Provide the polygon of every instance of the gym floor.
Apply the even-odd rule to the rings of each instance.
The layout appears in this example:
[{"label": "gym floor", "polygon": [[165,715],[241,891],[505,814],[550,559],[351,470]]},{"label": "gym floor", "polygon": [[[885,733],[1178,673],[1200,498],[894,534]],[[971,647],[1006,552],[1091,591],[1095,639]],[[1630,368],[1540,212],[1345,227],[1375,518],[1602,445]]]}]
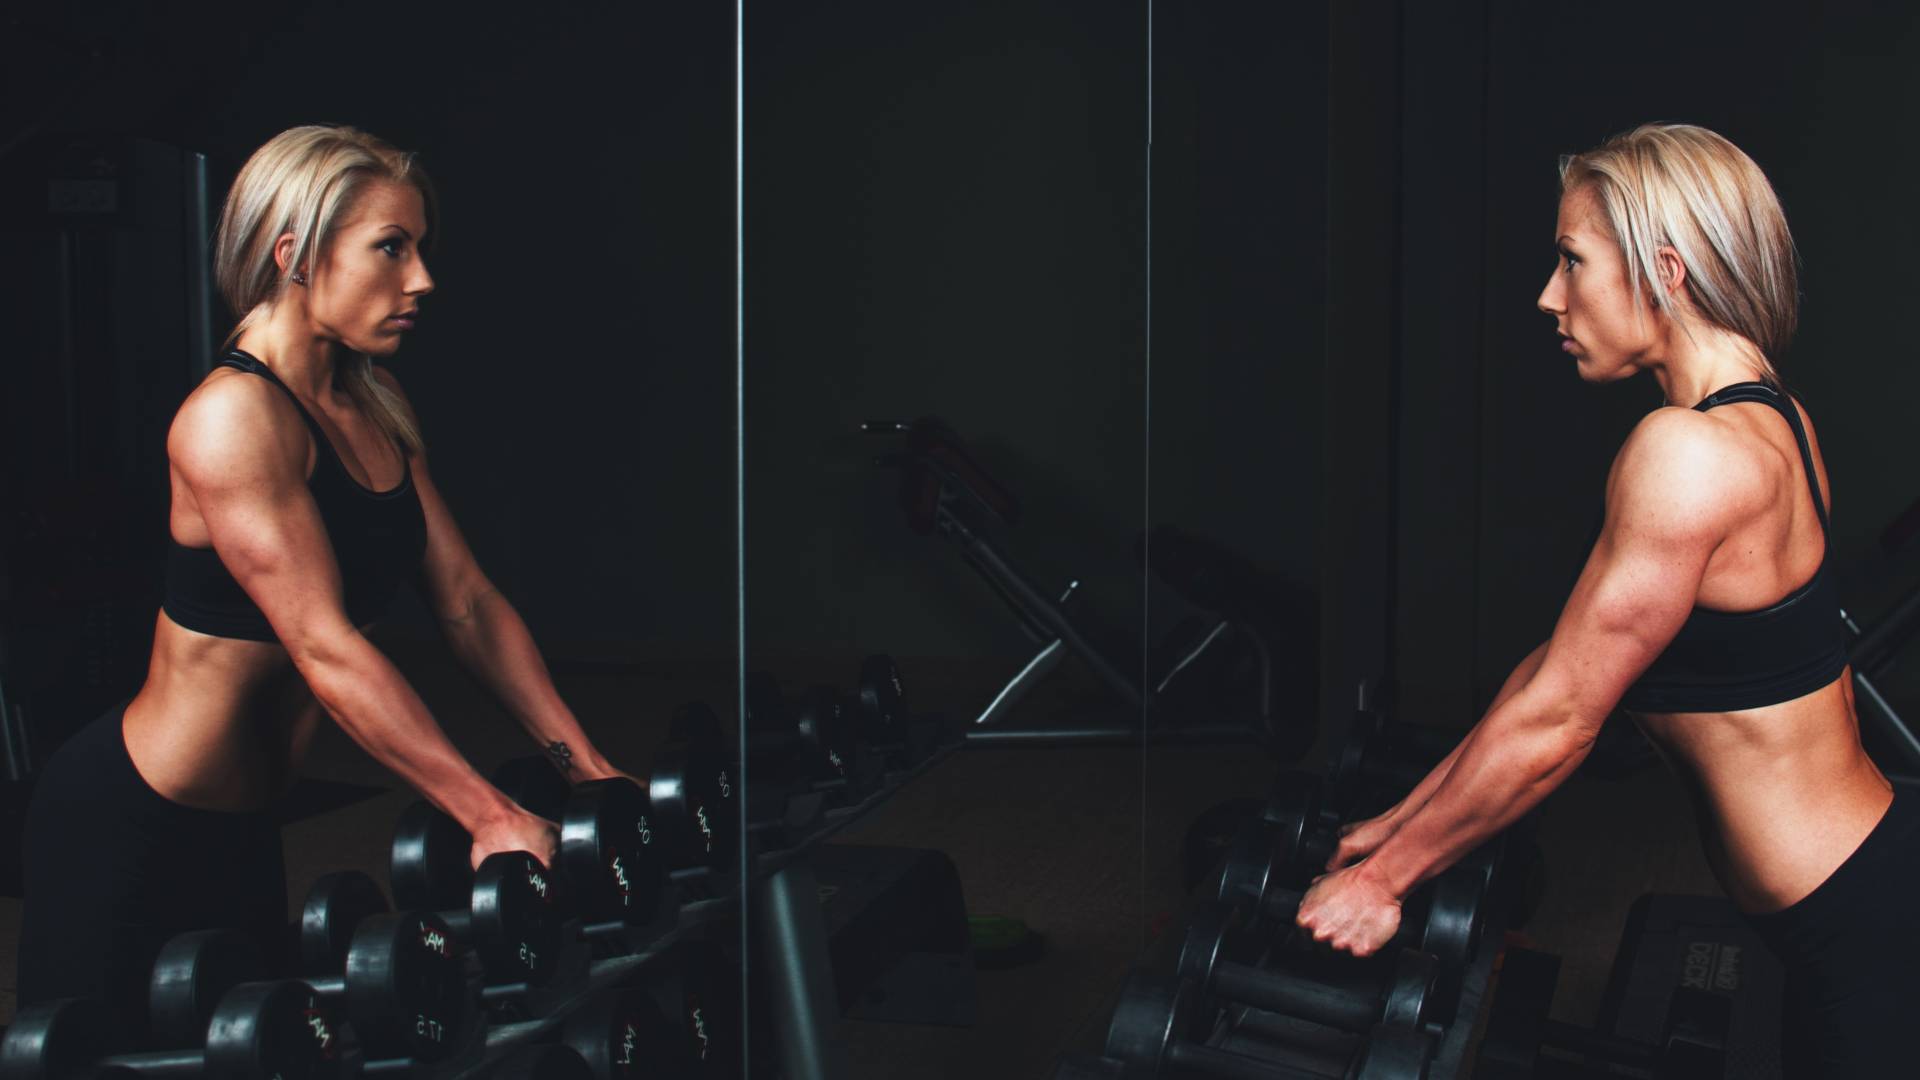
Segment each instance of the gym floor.
[{"label": "gym floor", "polygon": [[[1155,748],[1148,756],[1127,748],[976,750],[955,754],[838,836],[839,842],[943,849],[959,868],[969,912],[1016,916],[1046,936],[1049,950],[1037,964],[978,974],[978,1025],[966,1029],[843,1021],[838,1030],[856,1078],[1044,1077],[1064,1049],[1096,1049],[1121,978],[1151,944],[1150,927],[1184,905],[1180,843],[1194,817],[1223,798],[1263,795],[1276,765],[1245,747]],[[1689,808],[1679,787],[1657,765],[1617,781],[1575,776],[1541,810],[1538,834],[1546,866],[1545,896],[1525,935],[1531,944],[1565,958],[1553,1016],[1591,1024],[1631,901],[1643,892],[1718,893],[1702,858]],[[290,903],[296,904],[320,873],[357,868],[384,881],[392,822],[413,796],[328,724],[313,749],[307,773],[320,779],[379,787],[386,793],[288,825],[285,835]],[[733,674],[727,665],[663,664],[657,672],[556,676],[564,697],[611,758],[639,771],[665,737],[665,719],[675,704],[695,697],[717,703],[732,690]],[[388,650],[481,771],[530,749],[523,735],[441,649],[388,644]],[[962,711],[989,698],[995,670],[949,661],[898,657],[916,708]],[[0,1021],[11,1022],[19,900],[0,898]],[[771,667],[784,686],[796,689],[826,672],[852,672],[858,657],[816,657]],[[1022,704],[1028,716],[1045,718],[1083,698],[1073,679],[1057,677]],[[1318,748],[1301,765],[1317,768]]]}]

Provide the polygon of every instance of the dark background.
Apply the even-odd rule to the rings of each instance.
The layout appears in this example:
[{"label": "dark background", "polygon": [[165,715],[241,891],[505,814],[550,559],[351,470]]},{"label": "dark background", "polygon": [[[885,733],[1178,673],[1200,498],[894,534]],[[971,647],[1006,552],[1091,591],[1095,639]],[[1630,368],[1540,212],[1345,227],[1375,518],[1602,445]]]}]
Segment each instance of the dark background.
[{"label": "dark background", "polygon": [[[1183,610],[1133,556],[1140,530],[1167,521],[1216,538],[1320,603],[1318,685],[1292,684],[1286,706],[1338,730],[1356,679],[1394,676],[1404,717],[1464,727],[1553,620],[1583,556],[1611,455],[1658,394],[1647,380],[1600,388],[1579,383],[1533,301],[1551,268],[1557,158],[1650,119],[1704,123],[1752,154],[1780,191],[1804,261],[1802,333],[1779,367],[1812,413],[1834,482],[1834,566],[1846,604],[1869,621],[1918,578],[1920,557],[1881,549],[1881,528],[1915,498],[1917,368],[1907,359],[1917,18],[1899,5],[1828,5],[1782,16],[1744,5],[1615,4],[1601,12],[1511,2],[1306,6],[1239,0],[1158,0],[1146,3],[810,1],[747,5],[743,383],[735,372],[734,33],[731,4],[527,8],[511,17],[360,3],[198,8],[188,18],[122,2],[15,10],[0,37],[0,311],[10,329],[0,390],[0,585],[8,692],[33,701],[50,735],[138,686],[157,598],[164,421],[187,387],[191,360],[142,328],[153,297],[130,250],[181,228],[132,215],[76,224],[46,213],[44,182],[91,160],[134,161],[133,138],[207,153],[215,201],[251,149],[294,122],[349,121],[421,154],[445,201],[425,320],[394,365],[422,414],[438,480],[479,556],[560,670],[691,664],[737,671],[735,604],[745,588],[747,662],[791,681],[848,680],[858,655],[883,648],[945,689],[926,705],[972,711],[1031,647],[951,549],[907,530],[861,420],[943,416],[1026,505],[1006,543],[1047,583],[1083,579],[1084,608],[1122,648],[1151,639]],[[1107,783],[1105,817],[1037,838],[1063,848],[1114,841],[1122,880],[1159,873],[1174,856],[1145,842],[1188,776],[1202,800],[1258,791],[1206,785],[1210,763],[1183,756],[1140,785]],[[64,224],[96,305],[63,371],[49,268]],[[1129,885],[1103,918],[1130,949],[1153,906]],[[435,628],[411,601],[386,630],[397,647],[431,641]],[[964,844],[973,789],[954,784],[937,800]],[[56,405],[65,379],[94,390],[71,432]],[[1051,873],[1046,853],[997,870],[1005,880]],[[736,579],[735,513],[745,514],[746,579]],[[737,431],[744,430],[746,486],[734,484]],[[982,864],[1007,850],[979,834]]]}]

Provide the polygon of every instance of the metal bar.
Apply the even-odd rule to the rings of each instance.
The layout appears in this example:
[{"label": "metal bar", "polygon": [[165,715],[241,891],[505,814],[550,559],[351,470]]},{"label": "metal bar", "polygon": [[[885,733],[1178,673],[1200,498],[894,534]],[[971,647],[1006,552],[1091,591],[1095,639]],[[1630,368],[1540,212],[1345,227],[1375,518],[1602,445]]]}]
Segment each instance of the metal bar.
[{"label": "metal bar", "polygon": [[797,860],[755,886],[756,917],[763,936],[764,960],[758,977],[767,980],[769,1005],[785,1078],[792,1080],[834,1080],[849,1075],[843,1053],[827,1038],[838,1010],[824,920],[814,871],[806,860]]},{"label": "metal bar", "polygon": [[1216,623],[1203,639],[1179,658],[1161,678],[1154,688],[1155,694],[1164,693],[1172,680],[1210,647],[1233,626],[1227,621],[1223,619]]},{"label": "metal bar", "polygon": [[185,211],[187,290],[187,328],[189,356],[189,386],[197,385],[211,369],[213,350],[213,313],[210,250],[212,232],[206,155],[189,151],[185,156]]},{"label": "metal bar", "polygon": [[1143,738],[1150,744],[1199,745],[1262,741],[1267,733],[1249,726],[1239,725],[1201,725],[1192,727],[1143,729],[1137,726],[1085,726],[1050,728],[1016,728],[1000,727],[968,730],[966,737],[967,747],[1005,748],[1056,745],[1139,745]]},{"label": "metal bar", "polygon": [[1920,627],[1920,586],[1917,586],[1855,643],[1849,653],[1855,669],[1877,674],[1882,666]]},{"label": "metal bar", "polygon": [[1880,693],[1866,673],[1855,670],[1854,681],[1860,697],[1870,707],[1858,710],[1862,723],[1872,721],[1875,728],[1881,732],[1908,771],[1920,770],[1920,740]]},{"label": "metal bar", "polygon": [[1087,662],[1094,672],[1115,689],[1131,707],[1140,708],[1143,702],[1143,695],[1137,683],[1112,663],[1080,632],[1055,603],[989,544],[955,521],[955,535],[981,571],[992,575],[1003,588],[1047,630],[1063,641]]},{"label": "metal bar", "polygon": [[999,692],[975,721],[977,726],[996,722],[1042,678],[1058,666],[1061,658],[1061,640],[1056,638],[1043,647]]}]

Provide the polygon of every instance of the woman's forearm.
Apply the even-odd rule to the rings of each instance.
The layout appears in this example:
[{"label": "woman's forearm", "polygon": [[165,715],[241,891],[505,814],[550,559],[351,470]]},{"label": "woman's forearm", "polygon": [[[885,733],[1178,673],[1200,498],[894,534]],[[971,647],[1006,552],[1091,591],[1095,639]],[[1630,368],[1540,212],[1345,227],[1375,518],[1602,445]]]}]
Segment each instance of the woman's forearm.
[{"label": "woman's forearm", "polygon": [[[1465,737],[1404,797],[1382,817],[1394,822],[1401,822],[1426,805],[1450,773],[1472,733],[1470,728]],[[1511,673],[1493,700],[1483,718],[1502,705],[1524,686],[1538,670],[1546,652],[1547,644],[1543,643],[1522,659]]]},{"label": "woman's forearm", "polygon": [[1590,725],[1555,714],[1548,703],[1530,700],[1524,693],[1515,695],[1487,714],[1458,748],[1458,758],[1429,801],[1408,816],[1367,861],[1368,870],[1387,888],[1402,897],[1528,812],[1569,776],[1591,750]]},{"label": "woman's forearm", "polygon": [[427,710],[417,693],[382,652],[356,631],[298,658],[299,669],[320,704],[346,734],[375,759],[471,833],[512,809],[512,805],[467,762]]},{"label": "woman's forearm", "polygon": [[549,670],[522,618],[499,590],[488,587],[475,597],[464,618],[447,620],[443,625],[451,649],[466,668],[490,690],[515,719],[552,756],[556,764],[578,780],[604,774],[607,767],[554,686]]}]

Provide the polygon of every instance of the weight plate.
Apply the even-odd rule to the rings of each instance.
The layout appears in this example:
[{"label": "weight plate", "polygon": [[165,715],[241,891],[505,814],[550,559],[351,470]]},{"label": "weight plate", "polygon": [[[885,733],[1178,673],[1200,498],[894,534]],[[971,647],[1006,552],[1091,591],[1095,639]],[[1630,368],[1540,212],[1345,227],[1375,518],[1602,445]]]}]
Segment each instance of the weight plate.
[{"label": "weight plate", "polygon": [[313,884],[303,905],[300,935],[300,969],[303,974],[328,975],[344,969],[350,941],[358,926],[368,918],[388,911],[389,907],[377,883],[367,874],[357,871],[340,871],[324,875]]},{"label": "weight plate", "polygon": [[866,657],[860,668],[857,699],[857,711],[861,736],[869,741],[889,744],[904,740],[908,717],[900,675],[892,659],[883,653]]},{"label": "weight plate", "polygon": [[175,936],[165,944],[156,959],[150,983],[149,1021],[157,1046],[169,1048],[195,1047],[203,1042],[216,1005],[223,995],[239,984],[266,977],[265,963],[254,941],[239,930],[198,930]]},{"label": "weight plate", "polygon": [[207,1032],[204,1075],[207,1080],[237,1080],[241,1078],[274,1077],[284,1080],[325,1080],[341,1073],[337,1026],[330,1011],[323,1007],[310,987],[296,980],[246,983],[232,989],[218,1004]]},{"label": "weight plate", "polygon": [[1425,1080],[1434,1048],[1432,1037],[1420,1031],[1381,1024],[1372,1027],[1362,1045],[1350,1074],[1351,1080]]},{"label": "weight plate", "polygon": [[587,783],[577,788],[561,823],[560,864],[572,889],[571,900],[587,922],[644,925],[655,917],[666,881],[656,824],[649,815],[645,795],[634,782],[618,777]]},{"label": "weight plate", "polygon": [[32,1005],[18,1011],[0,1044],[0,1077],[44,1077],[55,1080],[86,1076],[88,1065],[117,1044],[112,1017],[106,1004],[94,999],[69,999]]},{"label": "weight plate", "polygon": [[1400,950],[1394,967],[1381,1022],[1391,1026],[1418,1027],[1426,1023],[1435,1000],[1434,992],[1439,980],[1439,962],[1431,954],[1409,950]]},{"label": "weight plate", "polygon": [[719,870],[732,864],[738,840],[737,802],[734,790],[736,772],[724,751],[711,745],[670,748],[659,756],[649,777],[648,799],[656,826],[668,839],[668,860],[674,868],[705,867]]},{"label": "weight plate", "polygon": [[471,897],[474,947],[491,982],[544,985],[554,977],[562,938],[562,920],[557,884],[538,859],[526,852],[503,852],[488,856],[475,876]]},{"label": "weight plate", "polygon": [[693,1075],[696,1065],[680,1028],[663,1013],[657,1002],[642,991],[629,989],[602,991],[568,1018],[561,1040],[581,1054],[595,1076],[604,1080],[646,1077],[674,1078]]},{"label": "weight plate", "polygon": [[390,863],[390,880],[395,906],[412,910],[450,910],[467,906],[474,876],[470,863],[472,840],[459,824],[428,802],[418,801],[404,810],[397,822]]},{"label": "weight plate", "polygon": [[431,912],[373,915],[354,934],[345,967],[348,1008],[352,1023],[370,1057],[436,1061],[445,1058],[456,1047],[468,1015],[466,978],[459,951],[445,922]]}]

